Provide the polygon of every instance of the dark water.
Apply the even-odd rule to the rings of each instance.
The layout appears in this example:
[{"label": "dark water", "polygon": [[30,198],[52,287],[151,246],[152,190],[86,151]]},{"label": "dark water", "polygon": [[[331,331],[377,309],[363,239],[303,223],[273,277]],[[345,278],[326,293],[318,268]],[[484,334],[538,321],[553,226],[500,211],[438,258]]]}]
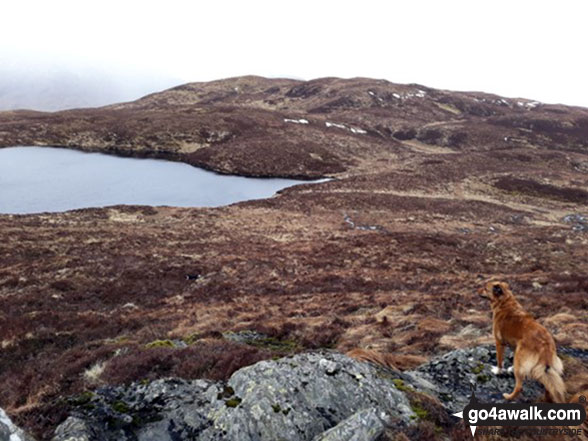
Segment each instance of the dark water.
[{"label": "dark water", "polygon": [[77,208],[98,207],[121,204],[136,205],[197,207],[213,207],[246,200],[271,197],[276,191],[302,182],[288,179],[262,179],[220,175],[184,164],[161,160],[125,158],[96,153],[85,153],[68,149],[41,147],[11,147],[0,149],[0,213],[22,214],[44,212],[59,212]]}]

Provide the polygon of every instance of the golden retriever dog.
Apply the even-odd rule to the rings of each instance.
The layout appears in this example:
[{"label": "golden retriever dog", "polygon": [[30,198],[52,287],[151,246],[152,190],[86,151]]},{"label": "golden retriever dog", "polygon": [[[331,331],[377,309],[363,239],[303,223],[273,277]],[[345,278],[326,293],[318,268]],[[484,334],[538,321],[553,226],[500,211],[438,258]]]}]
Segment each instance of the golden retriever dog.
[{"label": "golden retriever dog", "polygon": [[497,362],[497,367],[492,370],[496,375],[502,372],[504,352],[504,348],[507,344],[514,349],[514,364],[513,368],[516,382],[514,390],[509,394],[502,394],[506,400],[513,400],[521,393],[524,378],[529,377],[535,379],[544,385],[547,393],[547,399],[556,402],[565,403],[566,388],[562,379],[563,369],[562,363],[556,352],[556,346],[553,338],[549,331],[535,320],[531,315],[526,312],[515,298],[507,283],[498,281],[490,281],[477,291],[481,296],[489,299],[493,313],[493,334],[496,342]]}]

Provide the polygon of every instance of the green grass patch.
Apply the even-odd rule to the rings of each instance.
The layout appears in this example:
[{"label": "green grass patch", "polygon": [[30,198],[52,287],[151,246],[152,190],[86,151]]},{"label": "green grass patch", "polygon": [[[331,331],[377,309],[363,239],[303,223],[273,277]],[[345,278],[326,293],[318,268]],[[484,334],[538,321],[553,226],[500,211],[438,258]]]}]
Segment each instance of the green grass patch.
[{"label": "green grass patch", "polygon": [[159,348],[163,347],[174,348],[175,344],[170,340],[156,340],[146,344],[145,347],[149,349],[154,348]]},{"label": "green grass patch", "polygon": [[253,340],[247,343],[247,344],[261,349],[265,349],[273,352],[284,353],[288,353],[296,351],[300,347],[296,341],[288,339],[286,340],[281,340],[274,337],[268,337],[263,339]]},{"label": "green grass patch", "polygon": [[194,333],[187,336],[182,339],[187,345],[192,345],[196,343],[200,338],[200,334],[196,333]]},{"label": "green grass patch", "polygon": [[416,415],[411,418],[415,419],[426,420],[429,414],[427,410],[422,407],[421,408],[420,402],[416,401],[413,402],[411,402],[411,408],[415,414]]},{"label": "green grass patch", "polygon": [[392,379],[392,381],[397,389],[403,392],[412,391],[413,391],[413,388],[409,386],[405,385],[404,381],[401,379]]}]

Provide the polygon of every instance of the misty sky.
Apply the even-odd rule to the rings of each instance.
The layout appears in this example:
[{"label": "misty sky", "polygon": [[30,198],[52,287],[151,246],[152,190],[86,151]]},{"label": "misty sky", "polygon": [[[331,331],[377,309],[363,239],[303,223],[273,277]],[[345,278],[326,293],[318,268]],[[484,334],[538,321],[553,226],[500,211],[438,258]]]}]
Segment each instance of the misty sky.
[{"label": "misty sky", "polygon": [[16,0],[2,2],[0,34],[0,66],[6,72],[32,72],[58,68],[82,72],[101,70],[124,76],[146,76],[177,79],[181,82],[209,80],[248,74],[309,79],[326,76],[383,78],[398,83],[420,83],[428,86],[457,90],[480,90],[507,96],[519,96],[543,101],[588,106],[587,32],[588,2],[583,0],[551,2],[519,0],[501,1],[345,1],[305,0],[289,1],[164,1],[104,0],[97,2],[55,0],[47,1]]}]

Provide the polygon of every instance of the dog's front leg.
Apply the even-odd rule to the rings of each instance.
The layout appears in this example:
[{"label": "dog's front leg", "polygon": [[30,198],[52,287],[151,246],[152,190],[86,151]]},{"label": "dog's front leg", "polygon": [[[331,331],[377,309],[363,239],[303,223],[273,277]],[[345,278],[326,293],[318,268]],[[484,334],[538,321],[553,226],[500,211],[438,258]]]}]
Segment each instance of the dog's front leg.
[{"label": "dog's front leg", "polygon": [[492,368],[492,373],[498,375],[502,373],[503,362],[504,352],[504,344],[496,338],[497,365],[497,366]]}]

